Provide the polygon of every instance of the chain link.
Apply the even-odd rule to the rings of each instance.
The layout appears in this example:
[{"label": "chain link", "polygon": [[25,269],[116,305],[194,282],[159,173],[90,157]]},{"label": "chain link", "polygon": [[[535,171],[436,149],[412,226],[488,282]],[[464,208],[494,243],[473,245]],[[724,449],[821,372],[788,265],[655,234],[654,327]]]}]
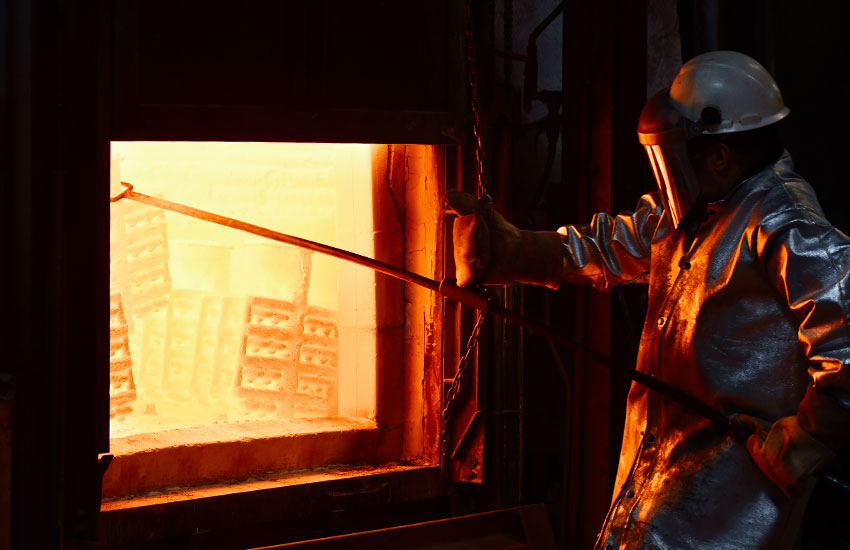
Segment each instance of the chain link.
[{"label": "chain link", "polygon": [[484,166],[482,136],[480,116],[480,100],[478,90],[478,77],[476,69],[476,57],[471,8],[471,0],[466,0],[464,4],[465,16],[465,33],[468,68],[468,79],[470,90],[473,125],[475,162],[478,198],[487,196],[487,186]]},{"label": "chain link", "polygon": [[[468,66],[468,80],[470,89],[471,105],[473,116],[473,126],[476,180],[478,197],[485,200],[485,204],[489,205],[489,198],[487,192],[486,176],[484,166],[481,124],[480,117],[480,100],[478,92],[478,76],[476,70],[476,61],[471,4],[471,0],[464,0],[466,49]],[[446,403],[442,413],[442,434],[444,446],[443,451],[447,452],[447,432],[446,427],[448,418],[455,405],[462,381],[473,352],[478,346],[480,331],[484,323],[485,315],[478,310],[475,324],[468,340],[463,354],[460,359],[449,389],[446,395]]]},{"label": "chain link", "polygon": [[486,316],[479,311],[476,322],[468,341],[463,356],[460,358],[456,372],[451,385],[447,393],[447,402],[445,407],[442,412],[442,421],[444,428],[449,415],[453,408],[460,389],[460,384],[473,351],[477,346],[481,329]]}]

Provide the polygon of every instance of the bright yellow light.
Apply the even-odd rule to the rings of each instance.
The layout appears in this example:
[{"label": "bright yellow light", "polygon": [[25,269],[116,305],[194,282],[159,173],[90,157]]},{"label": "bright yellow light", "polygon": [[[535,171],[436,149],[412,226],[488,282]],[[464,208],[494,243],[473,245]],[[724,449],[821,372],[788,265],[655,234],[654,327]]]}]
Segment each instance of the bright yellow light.
[{"label": "bright yellow light", "polygon": [[[126,394],[111,424],[112,436],[193,425],[250,420],[286,420],[334,416],[339,413],[362,415],[365,407],[348,405],[341,383],[358,379],[345,369],[361,369],[370,344],[360,341],[362,331],[374,330],[374,275],[353,274],[337,260],[181,215],[124,200],[112,204],[112,243],[111,286],[127,325],[129,359],[119,350],[124,370],[131,373],[136,396],[129,413]],[[356,144],[133,142],[112,143],[112,196],[120,192],[120,181],[132,182],[137,191],[373,257],[371,169],[374,146]],[[112,384],[127,394],[129,384],[117,379]]]}]

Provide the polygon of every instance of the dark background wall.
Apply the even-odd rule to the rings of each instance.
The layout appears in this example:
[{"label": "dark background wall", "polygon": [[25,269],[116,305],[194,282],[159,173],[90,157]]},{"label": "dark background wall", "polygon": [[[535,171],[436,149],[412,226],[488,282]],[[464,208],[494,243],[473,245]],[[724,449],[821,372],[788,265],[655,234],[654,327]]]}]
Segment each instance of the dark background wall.
[{"label": "dark background wall", "polygon": [[[0,204],[3,241],[2,302],[13,329],[4,332],[1,374],[14,377],[12,531],[20,547],[50,547],[74,535],[74,525],[92,526],[89,511],[97,462],[90,450],[103,448],[104,433],[92,429],[88,416],[105,407],[105,395],[96,403],[68,390],[89,388],[98,376],[105,380],[106,316],[105,273],[92,279],[85,270],[108,250],[104,231],[106,180],[105,121],[98,119],[110,91],[103,79],[111,37],[101,35],[112,4],[105,0],[79,7],[55,0],[28,1],[0,0],[0,45],[3,199]],[[564,10],[539,37],[537,91],[545,91],[525,111],[523,85],[528,35],[560,4],[554,0],[474,0],[488,171],[497,204],[517,226],[552,230],[562,223],[587,221],[594,211],[630,208],[640,194],[653,189],[651,176],[634,127],[647,90],[648,19],[659,1],[604,0],[564,3]],[[510,502],[545,502],[561,548],[587,548],[602,520],[613,483],[627,383],[552,348],[540,338],[516,335],[520,352],[499,390],[518,392],[522,412],[522,448],[502,448],[502,453],[521,457],[518,475],[489,477],[491,486],[446,489],[464,498],[464,511],[480,511]],[[753,56],[774,73],[792,114],[783,125],[787,144],[800,173],[814,185],[829,220],[850,232],[850,209],[844,197],[849,91],[844,83],[850,40],[845,28],[850,9],[846,2],[800,2],[789,0],[670,0],[661,15],[676,11],[682,60],[710,49],[737,49]],[[533,288],[517,289],[517,304],[526,312],[625,361],[632,361],[643,314],[643,288],[605,293],[565,287],[556,292]],[[842,509],[822,505],[808,522],[809,548],[839,547],[848,537],[824,541],[822,533],[836,533],[847,521],[834,515]],[[392,132],[412,119],[389,101],[383,128]],[[416,7],[387,2],[400,25],[418,16]],[[400,89],[411,89],[410,74],[385,72],[376,64],[372,77],[405,79]],[[382,41],[371,35],[364,48],[382,52]],[[90,211],[95,203],[97,216],[71,216],[72,210]],[[360,72],[345,64],[345,79],[358,79]],[[357,530],[357,514],[351,514],[345,530]],[[334,115],[323,118],[328,128],[336,128]],[[94,243],[86,239],[92,230],[103,236]],[[443,37],[457,41],[457,28]],[[461,139],[464,128],[447,140]],[[506,53],[518,54],[507,65]]]},{"label": "dark background wall", "polygon": [[729,0],[688,0],[678,2],[683,56],[684,60],[710,49],[729,49],[741,51],[755,58],[772,73],[791,112],[781,126],[786,145],[794,160],[797,171],[813,185],[828,219],[845,232],[850,232],[850,214],[844,192],[845,166],[843,158],[850,145],[850,137],[847,131],[850,113],[844,106],[850,97],[845,77],[850,41],[846,28],[850,7],[846,2],[832,1],[812,3],[787,0],[757,0],[750,2],[736,2]]}]

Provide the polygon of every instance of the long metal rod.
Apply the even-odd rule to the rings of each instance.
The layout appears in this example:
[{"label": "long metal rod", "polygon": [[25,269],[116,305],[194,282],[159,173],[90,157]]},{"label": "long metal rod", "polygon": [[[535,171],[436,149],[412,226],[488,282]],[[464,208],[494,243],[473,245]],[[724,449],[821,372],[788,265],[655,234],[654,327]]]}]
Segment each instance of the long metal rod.
[{"label": "long metal rod", "polygon": [[556,342],[570,351],[579,353],[604,366],[613,369],[661,394],[671,398],[726,430],[736,429],[722,413],[676,388],[614,360],[610,357],[577,342],[565,338],[547,326],[494,303],[486,293],[476,290],[458,287],[453,280],[447,279],[440,282],[375,259],[342,249],[282,233],[249,223],[134,191],[132,184],[121,182],[126,189],[118,196],[111,198],[112,202],[125,198],[206,221],[334,257],[360,265],[413,284],[419,285],[450,299],[508,320]]},{"label": "long metal rod", "polygon": [[[342,249],[275,231],[266,228],[185,205],[139,193],[133,190],[132,184],[121,182],[126,189],[120,194],[110,198],[111,203],[125,198],[200,219],[348,261],[426,288],[452,300],[503,318],[557,343],[567,350],[581,354],[599,364],[622,373],[626,377],[645,386],[658,393],[675,401],[695,413],[707,419],[719,430],[730,433],[739,441],[744,442],[752,434],[747,429],[731,422],[725,414],[675,387],[665,383],[650,375],[640,372],[580,343],[565,338],[548,326],[494,303],[489,295],[480,291],[458,287],[450,278],[439,282],[378,260]],[[819,477],[850,493],[850,484],[827,472],[822,472]]]},{"label": "long metal rod", "polygon": [[130,183],[120,182],[127,189],[119,195],[110,199],[113,202],[125,198],[157,207],[187,215],[199,219],[246,232],[280,242],[338,258],[364,266],[399,279],[419,285],[434,291],[439,291],[439,283],[433,280],[369,257],[342,249],[283,233],[242,221],[163,199],[136,192]]}]

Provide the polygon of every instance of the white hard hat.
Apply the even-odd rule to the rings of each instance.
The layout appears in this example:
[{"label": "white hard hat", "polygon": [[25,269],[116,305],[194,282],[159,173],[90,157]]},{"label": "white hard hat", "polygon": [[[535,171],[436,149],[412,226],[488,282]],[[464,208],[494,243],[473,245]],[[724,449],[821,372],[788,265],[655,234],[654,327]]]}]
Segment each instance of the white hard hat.
[{"label": "white hard hat", "polygon": [[730,133],[750,130],[773,124],[788,115],[789,110],[784,104],[780,91],[773,78],[763,66],[749,56],[733,51],[713,51],[696,56],[683,65],[671,86],[669,93],[673,106],[685,118],[700,125],[702,134]]},{"label": "white hard hat", "polygon": [[665,208],[676,227],[697,200],[700,190],[690,159],[687,142],[701,135],[724,134],[752,130],[773,124],[788,115],[789,110],[784,104],[779,89],[771,76],[758,62],[743,54],[731,51],[714,51],[697,56],[683,65],[670,88],[658,92],[649,99],[642,110],[638,126],[639,139],[646,149]]}]

